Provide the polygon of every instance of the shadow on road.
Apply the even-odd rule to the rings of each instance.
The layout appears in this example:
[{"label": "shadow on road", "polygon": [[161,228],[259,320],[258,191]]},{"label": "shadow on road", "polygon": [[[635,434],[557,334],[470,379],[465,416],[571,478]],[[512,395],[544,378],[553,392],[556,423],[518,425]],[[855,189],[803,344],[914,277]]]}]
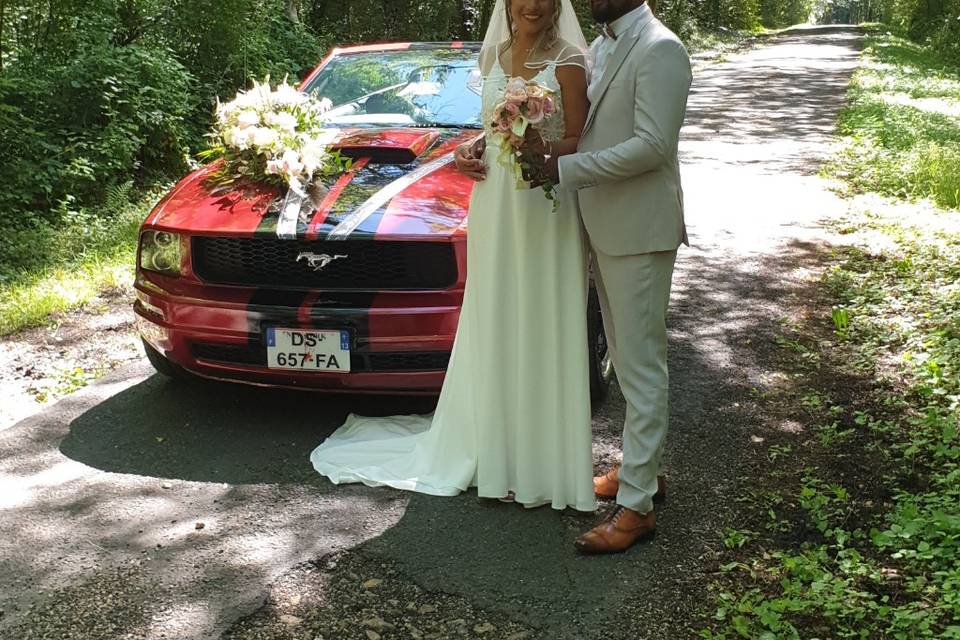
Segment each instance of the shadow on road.
[{"label": "shadow on road", "polygon": [[[707,575],[716,570],[708,558],[726,526],[736,526],[739,478],[755,457],[753,438],[781,428],[754,412],[755,391],[775,365],[782,301],[809,297],[812,284],[795,274],[820,266],[822,246],[795,240],[771,258],[685,256],[671,313],[672,424],[668,449],[669,501],[659,510],[660,530],[656,541],[617,557],[584,558],[574,552],[573,540],[596,521],[594,516],[540,509],[528,511],[519,506],[479,500],[472,494],[450,499],[412,494],[400,521],[354,551],[374,567],[387,560],[415,584],[427,590],[461,596],[495,616],[502,616],[542,630],[544,639],[619,637],[672,639],[689,636],[687,610],[707,597]],[[598,452],[617,444],[622,417],[622,399],[617,392],[600,412],[594,426]],[[610,618],[618,611],[630,611],[628,618]]]},{"label": "shadow on road", "polygon": [[307,392],[290,392],[201,381],[172,381],[156,375],[95,406],[71,422],[69,434],[60,444],[60,451],[69,458],[104,471],[150,477],[231,484],[298,483],[315,479],[308,459],[310,452],[342,423],[350,411],[371,415],[430,412],[436,401],[429,398],[327,395]]}]

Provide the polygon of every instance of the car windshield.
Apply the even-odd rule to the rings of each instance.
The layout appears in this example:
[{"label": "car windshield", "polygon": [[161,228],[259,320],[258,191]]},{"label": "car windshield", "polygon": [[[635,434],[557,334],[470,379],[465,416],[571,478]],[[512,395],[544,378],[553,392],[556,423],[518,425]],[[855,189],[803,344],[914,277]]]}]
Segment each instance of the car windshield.
[{"label": "car windshield", "polygon": [[350,53],[335,56],[304,90],[316,97],[329,99],[334,105],[328,116],[328,123],[335,127],[391,126],[480,127],[481,100],[477,93],[469,88],[468,82],[475,73],[478,50],[470,48],[415,49]]}]

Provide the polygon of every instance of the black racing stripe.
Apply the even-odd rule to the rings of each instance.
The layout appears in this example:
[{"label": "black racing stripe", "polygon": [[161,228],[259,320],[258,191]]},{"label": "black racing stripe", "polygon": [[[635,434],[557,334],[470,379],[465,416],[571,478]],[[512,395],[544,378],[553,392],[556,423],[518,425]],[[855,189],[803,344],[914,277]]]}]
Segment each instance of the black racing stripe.
[{"label": "black racing stripe", "polygon": [[378,291],[351,293],[345,296],[340,294],[328,296],[323,295],[311,305],[310,311],[311,317],[311,326],[320,329],[341,330],[346,329],[350,332],[351,340],[351,352],[355,354],[365,352],[368,347],[368,341],[370,337],[369,318],[369,311],[372,307]]},{"label": "black racing stripe", "polygon": [[248,332],[248,343],[251,349],[263,349],[266,345],[266,327],[271,326],[299,327],[298,313],[310,292],[306,290],[291,290],[257,289],[251,297],[247,306]]},{"label": "black racing stripe", "polygon": [[[323,225],[318,231],[318,239],[324,239],[354,211],[381,190],[398,179],[410,172],[416,165],[402,165],[376,164],[371,163],[362,169],[345,189],[334,204]],[[383,212],[378,212],[381,219]]]},{"label": "black racing stripe", "polygon": [[284,199],[281,195],[276,201],[272,202],[262,217],[254,232],[255,237],[268,234],[275,235],[280,215],[280,205]]}]

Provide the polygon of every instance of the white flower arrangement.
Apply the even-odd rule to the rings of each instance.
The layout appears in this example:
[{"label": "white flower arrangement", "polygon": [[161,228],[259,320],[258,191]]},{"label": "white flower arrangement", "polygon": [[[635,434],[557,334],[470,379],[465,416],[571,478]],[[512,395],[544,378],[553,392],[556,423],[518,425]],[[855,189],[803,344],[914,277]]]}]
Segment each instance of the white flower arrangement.
[{"label": "white flower arrangement", "polygon": [[235,99],[225,104],[218,103],[211,146],[199,156],[205,161],[223,160],[222,164],[207,179],[216,186],[230,186],[242,179],[287,187],[298,193],[303,193],[321,178],[338,174],[349,168],[350,161],[328,149],[338,132],[324,127],[325,115],[333,106],[329,99],[318,99],[299,91],[285,80],[272,90],[268,79],[263,83],[255,82],[250,90],[238,93]]}]

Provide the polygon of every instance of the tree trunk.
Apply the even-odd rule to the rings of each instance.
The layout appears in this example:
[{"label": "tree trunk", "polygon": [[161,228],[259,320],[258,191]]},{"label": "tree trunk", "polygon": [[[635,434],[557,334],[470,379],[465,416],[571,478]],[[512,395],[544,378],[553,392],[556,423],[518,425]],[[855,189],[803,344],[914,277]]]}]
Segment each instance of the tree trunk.
[{"label": "tree trunk", "polygon": [[481,0],[480,22],[475,30],[476,36],[478,40],[482,39],[492,16],[494,5],[494,0]]},{"label": "tree trunk", "polygon": [[6,0],[0,0],[0,72],[4,71],[3,70],[3,48],[4,24],[5,10]]},{"label": "tree trunk", "polygon": [[300,24],[301,20],[300,15],[299,0],[287,0],[286,5],[286,13],[289,20],[295,24]]},{"label": "tree trunk", "polygon": [[477,16],[471,8],[471,4],[470,0],[460,0],[460,27],[458,31],[458,36],[460,40],[470,40],[472,37],[471,32],[475,31],[475,27],[472,23],[476,20]]}]

